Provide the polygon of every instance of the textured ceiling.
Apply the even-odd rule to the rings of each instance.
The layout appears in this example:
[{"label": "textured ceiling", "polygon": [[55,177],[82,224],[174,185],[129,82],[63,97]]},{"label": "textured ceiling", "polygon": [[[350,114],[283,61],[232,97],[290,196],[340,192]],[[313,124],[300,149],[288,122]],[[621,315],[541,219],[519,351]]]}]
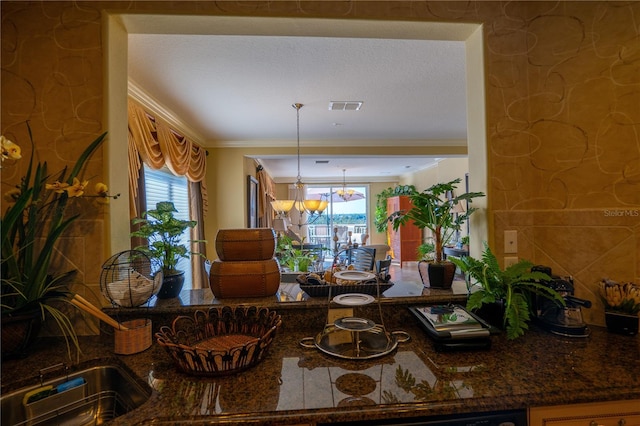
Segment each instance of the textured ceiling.
[{"label": "textured ceiling", "polygon": [[[290,105],[297,102],[305,105],[300,111],[300,138],[302,146],[347,146],[353,144],[371,146],[464,144],[466,137],[465,42],[406,39],[224,35],[129,34],[129,77],[132,84],[170,112],[188,123],[191,131],[208,146],[296,146],[296,110]],[[362,157],[321,156],[303,157],[301,167],[304,178],[342,177],[342,169],[347,169],[347,177],[396,176],[425,167],[434,160],[413,156],[380,158],[366,155]],[[261,162],[274,178],[289,178],[297,174],[295,156],[261,158]],[[360,111],[329,111],[330,101],[363,101]],[[327,164],[317,165],[315,160],[328,160]]]}]

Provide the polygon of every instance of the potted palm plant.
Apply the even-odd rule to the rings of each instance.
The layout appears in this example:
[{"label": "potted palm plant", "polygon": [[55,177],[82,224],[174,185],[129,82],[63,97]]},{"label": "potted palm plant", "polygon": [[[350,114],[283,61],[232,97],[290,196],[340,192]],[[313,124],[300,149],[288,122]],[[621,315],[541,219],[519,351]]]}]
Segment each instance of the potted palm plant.
[{"label": "potted palm plant", "polygon": [[144,238],[148,243],[134,248],[146,254],[153,260],[158,261],[158,268],[163,272],[163,283],[156,297],[163,299],[177,297],[184,284],[184,271],[178,270],[176,265],[181,258],[189,258],[190,254],[200,255],[196,253],[192,253],[181,240],[183,232],[187,229],[195,227],[198,222],[191,220],[180,220],[173,215],[177,212],[173,203],[168,201],[156,203],[156,209],[144,212],[141,218],[133,218],[132,225],[140,227],[135,231],[130,236]]},{"label": "potted palm plant", "polygon": [[[68,213],[68,204],[80,197],[101,197],[108,200],[107,187],[101,183],[96,184],[97,195],[88,195],[84,193],[88,182],[79,180],[88,160],[103,142],[106,132],[101,135],[86,147],[69,173],[66,168],[51,175],[45,162],[35,162],[35,146],[30,126],[26,123],[32,150],[26,172],[18,184],[5,194],[4,200],[5,210],[0,222],[1,254],[1,277],[2,359],[26,356],[41,326],[48,321],[55,323],[66,340],[69,357],[72,345],[80,352],[77,336],[72,320],[64,307],[66,303],[71,307],[74,296],[69,287],[76,270],[57,271],[51,260],[60,238],[80,215]],[[3,167],[10,167],[22,159],[21,146],[0,135]]]},{"label": "potted palm plant", "polygon": [[[443,259],[443,246],[455,233],[460,231],[461,227],[473,212],[477,210],[469,205],[462,209],[457,208],[464,202],[470,203],[475,198],[485,196],[480,192],[470,192],[455,196],[454,192],[461,180],[459,178],[446,183],[438,183],[420,192],[414,192],[409,195],[412,205],[412,209],[393,212],[387,219],[392,224],[394,231],[411,220],[419,229],[429,229],[433,235],[429,238],[434,251],[429,260],[423,260],[427,273],[422,277],[424,285],[436,288],[450,288],[455,274],[456,267],[451,261]],[[424,244],[420,247],[432,247]]]},{"label": "potted palm plant", "polygon": [[533,264],[526,260],[520,260],[504,269],[500,268],[498,261],[486,243],[480,260],[467,256],[450,259],[466,276],[469,293],[466,308],[475,312],[492,325],[506,330],[507,338],[512,339],[522,336],[528,327],[528,323],[531,317],[533,297],[537,295],[556,301],[560,306],[565,304],[563,297],[556,291],[541,282],[552,280],[548,274],[538,271],[531,271]]}]

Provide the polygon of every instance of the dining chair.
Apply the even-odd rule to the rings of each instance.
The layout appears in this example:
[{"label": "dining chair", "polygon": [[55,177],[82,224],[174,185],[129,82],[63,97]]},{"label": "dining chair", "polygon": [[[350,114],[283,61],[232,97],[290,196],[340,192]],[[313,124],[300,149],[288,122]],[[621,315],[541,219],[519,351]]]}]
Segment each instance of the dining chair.
[{"label": "dining chair", "polygon": [[391,278],[390,273],[390,268],[392,260],[390,256],[387,256],[387,258],[382,260],[376,260],[376,273],[379,279],[384,282],[389,282]]},{"label": "dining chair", "polygon": [[334,266],[341,264],[345,266],[349,266],[352,265],[354,270],[365,271],[373,271],[375,264],[375,249],[364,247],[359,247],[355,248],[350,248],[339,251],[337,255],[334,258]]}]

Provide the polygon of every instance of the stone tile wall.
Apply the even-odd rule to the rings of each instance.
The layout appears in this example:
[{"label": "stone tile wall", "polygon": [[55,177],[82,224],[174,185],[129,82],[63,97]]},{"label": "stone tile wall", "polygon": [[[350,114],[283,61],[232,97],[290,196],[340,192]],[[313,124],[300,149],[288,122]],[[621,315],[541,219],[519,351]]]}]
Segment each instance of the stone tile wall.
[{"label": "stone tile wall", "polygon": [[[149,12],[171,12],[209,14],[413,20],[484,23],[487,88],[486,92],[490,216],[494,220],[489,242],[499,253],[504,229],[519,229],[520,257],[531,257],[536,263],[551,263],[556,272],[579,278],[579,296],[594,296],[593,280],[603,276],[640,281],[640,220],[632,214],[619,218],[605,215],[605,211],[636,212],[640,203],[640,1],[596,1],[432,2],[428,1],[262,2],[162,2],[94,2],[2,1],[2,133],[25,142],[24,120],[31,120],[40,155],[59,167],[69,163],[89,140],[102,130],[103,81],[101,8]],[[85,227],[82,235],[73,236],[84,249],[84,260],[79,262],[86,284],[97,286],[100,263],[105,260],[104,212],[86,218],[95,225]],[[21,174],[3,167],[2,192]],[[102,175],[101,155],[97,155],[90,169],[98,180]],[[594,310],[589,319],[601,324],[601,316]]]}]

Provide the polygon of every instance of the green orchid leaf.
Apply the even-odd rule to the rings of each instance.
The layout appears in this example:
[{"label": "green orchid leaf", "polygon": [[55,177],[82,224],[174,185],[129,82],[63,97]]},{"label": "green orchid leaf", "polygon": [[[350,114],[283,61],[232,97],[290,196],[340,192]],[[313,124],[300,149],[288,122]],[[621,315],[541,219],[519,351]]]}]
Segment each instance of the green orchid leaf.
[{"label": "green orchid leaf", "polygon": [[66,340],[70,354],[70,342],[79,350],[73,324],[67,315],[52,305],[52,303],[67,302],[72,295],[69,290],[70,279],[74,276],[75,271],[56,272],[51,264],[52,255],[57,248],[60,239],[78,217],[67,213],[67,206],[70,201],[67,191],[58,192],[47,188],[48,183],[63,182],[72,183],[74,178],[83,172],[87,162],[104,141],[106,134],[105,132],[88,145],[76,161],[69,176],[65,167],[55,175],[49,174],[47,162],[36,162],[35,157],[36,149],[31,128],[27,121],[27,129],[32,149],[26,171],[17,188],[20,192],[14,204],[5,210],[0,223],[0,232],[2,252],[1,271],[1,301],[2,313],[9,313],[38,306],[43,316],[46,311],[55,321]]}]

